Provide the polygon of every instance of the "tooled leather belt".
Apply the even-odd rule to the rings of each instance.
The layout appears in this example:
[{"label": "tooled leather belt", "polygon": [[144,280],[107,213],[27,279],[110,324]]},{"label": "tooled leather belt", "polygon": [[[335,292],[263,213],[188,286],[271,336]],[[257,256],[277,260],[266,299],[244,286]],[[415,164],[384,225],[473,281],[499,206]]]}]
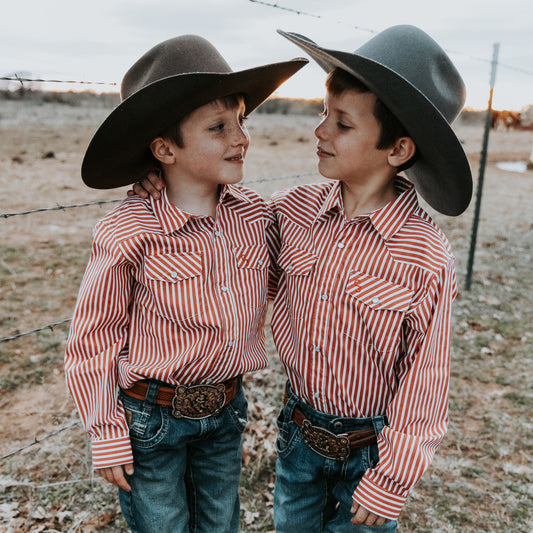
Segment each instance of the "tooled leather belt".
[{"label": "tooled leather belt", "polygon": [[[350,431],[342,434],[336,434],[324,428],[313,425],[305,416],[299,407],[295,405],[292,416],[292,420],[300,429],[304,443],[321,456],[332,459],[342,461],[347,461],[352,450],[377,443],[377,436],[374,428],[368,428]],[[285,390],[284,400],[284,404],[287,404],[288,396]]]},{"label": "tooled leather belt", "polygon": [[[220,384],[213,385],[209,384],[191,385],[179,385],[175,387],[160,385],[155,403],[159,405],[172,407],[172,415],[177,418],[200,419],[218,414],[226,405],[234,399],[239,389],[239,378],[235,377]],[[130,389],[122,389],[124,393],[137,399],[145,400],[148,389],[148,382],[138,381]]]}]

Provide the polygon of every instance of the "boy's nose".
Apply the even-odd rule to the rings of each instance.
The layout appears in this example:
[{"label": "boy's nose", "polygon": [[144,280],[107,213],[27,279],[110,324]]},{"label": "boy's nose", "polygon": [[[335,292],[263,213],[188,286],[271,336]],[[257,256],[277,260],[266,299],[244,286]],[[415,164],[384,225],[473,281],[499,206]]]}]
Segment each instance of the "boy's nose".
[{"label": "boy's nose", "polygon": [[323,119],[316,127],[314,131],[316,137],[322,140],[325,138],[326,134],[325,119]]},{"label": "boy's nose", "polygon": [[245,125],[239,125],[235,127],[234,138],[234,143],[238,145],[243,144],[247,145],[249,142],[249,135],[247,129]]}]

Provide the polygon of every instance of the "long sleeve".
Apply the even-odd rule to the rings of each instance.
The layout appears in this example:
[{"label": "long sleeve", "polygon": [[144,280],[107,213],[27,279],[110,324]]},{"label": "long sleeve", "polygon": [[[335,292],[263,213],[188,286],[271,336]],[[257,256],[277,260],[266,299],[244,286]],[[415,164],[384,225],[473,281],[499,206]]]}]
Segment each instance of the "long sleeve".
[{"label": "long sleeve", "polygon": [[440,276],[436,276],[425,298],[407,314],[404,325],[405,355],[397,364],[398,390],[387,410],[388,424],[379,435],[378,442],[380,460],[376,467],[367,471],[354,493],[354,499],[370,511],[390,519],[397,518],[410,491],[430,464],[436,450],[447,430],[450,351],[451,306],[457,292],[454,265],[451,258],[442,270]]},{"label": "long sleeve", "polygon": [[118,356],[128,343],[129,308],[133,280],[130,266],[123,256],[112,234],[108,233],[103,225],[97,225],[91,255],[81,286],[66,347],[65,366],[67,385],[78,409],[85,428],[92,440],[93,463],[96,468],[115,466],[132,462],[132,457],[127,425],[122,406],[118,400]]},{"label": "long sleeve", "polygon": [[280,271],[278,266],[277,261],[281,246],[281,242],[277,220],[275,213],[275,205],[271,202],[268,206],[269,223],[267,224],[266,237],[270,260],[268,294],[268,299],[273,300],[277,293],[277,289],[280,275]]}]

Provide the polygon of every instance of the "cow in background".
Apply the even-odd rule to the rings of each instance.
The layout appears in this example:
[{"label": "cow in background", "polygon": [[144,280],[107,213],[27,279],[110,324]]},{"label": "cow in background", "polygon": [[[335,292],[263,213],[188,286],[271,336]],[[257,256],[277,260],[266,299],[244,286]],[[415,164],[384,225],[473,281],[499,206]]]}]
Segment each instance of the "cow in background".
[{"label": "cow in background", "polygon": [[504,110],[492,110],[491,129],[497,130],[501,124],[507,132],[511,129],[520,129],[521,125],[521,113],[516,111]]}]

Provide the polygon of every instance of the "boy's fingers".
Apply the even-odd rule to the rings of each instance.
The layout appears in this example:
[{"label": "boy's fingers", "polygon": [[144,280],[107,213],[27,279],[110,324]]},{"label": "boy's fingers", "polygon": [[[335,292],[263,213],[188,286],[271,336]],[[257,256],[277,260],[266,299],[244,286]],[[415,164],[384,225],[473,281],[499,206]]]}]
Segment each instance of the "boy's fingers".
[{"label": "boy's fingers", "polygon": [[145,199],[149,197],[149,193],[140,182],[137,182],[133,184],[133,193],[139,195],[140,197]]},{"label": "boy's fingers", "polygon": [[[131,491],[131,487],[126,480],[122,466],[116,466],[107,468],[97,469],[97,473],[107,481],[120,488],[126,491]],[[133,472],[133,464],[129,464],[125,466],[126,472],[130,476]]]},{"label": "boy's fingers", "polygon": [[351,520],[352,523],[358,525],[376,526],[380,526],[389,521],[385,518],[377,515],[369,511],[365,508],[354,501],[352,505],[351,511],[354,515]]},{"label": "boy's fingers", "polygon": [[149,171],[147,175],[142,181],[144,186],[145,181],[150,183],[150,185],[154,187],[157,190],[162,190],[164,185],[164,182],[161,177],[160,174],[156,173],[157,172]]}]

